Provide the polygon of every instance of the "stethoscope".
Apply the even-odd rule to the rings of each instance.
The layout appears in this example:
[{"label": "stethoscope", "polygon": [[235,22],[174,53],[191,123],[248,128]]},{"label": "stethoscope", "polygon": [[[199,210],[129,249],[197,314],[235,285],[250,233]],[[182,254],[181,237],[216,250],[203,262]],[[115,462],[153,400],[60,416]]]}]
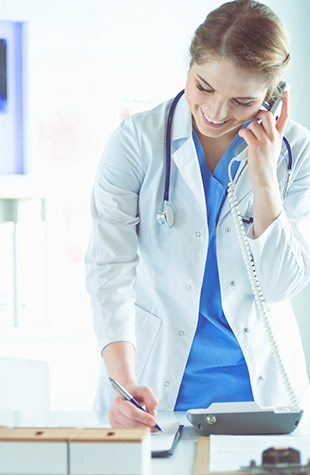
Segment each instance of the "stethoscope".
[{"label": "stethoscope", "polygon": [[165,179],[163,199],[163,209],[158,211],[157,216],[157,220],[159,224],[164,224],[169,228],[173,226],[174,222],[174,212],[169,200],[170,177],[171,163],[171,140],[172,122],[175,109],[178,102],[182,95],[184,94],[185,90],[181,90],[177,95],[172,102],[168,113],[166,131],[166,158]]},{"label": "stethoscope", "polygon": [[[171,168],[171,141],[172,123],[175,110],[177,104],[182,95],[184,94],[185,90],[181,90],[173,100],[170,107],[167,118],[166,133],[165,162],[165,176],[163,200],[163,207],[157,212],[157,220],[159,224],[164,224],[170,228],[174,225],[174,211],[172,206],[169,201],[170,178]],[[287,176],[286,183],[282,195],[283,201],[286,196],[293,166],[293,156],[292,149],[286,137],[283,137],[283,141],[286,146],[288,154]],[[245,223],[253,223],[253,218],[244,216],[242,218]]]}]

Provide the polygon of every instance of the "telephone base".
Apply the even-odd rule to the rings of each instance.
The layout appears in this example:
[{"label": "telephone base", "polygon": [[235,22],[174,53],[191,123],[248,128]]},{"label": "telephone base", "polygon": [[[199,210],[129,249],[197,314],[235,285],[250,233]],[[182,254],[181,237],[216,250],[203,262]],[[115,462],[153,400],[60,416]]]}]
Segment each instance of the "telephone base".
[{"label": "telephone base", "polygon": [[206,436],[213,434],[232,435],[248,435],[287,434],[293,432],[299,424],[303,414],[303,410],[298,406],[272,407],[261,407],[255,402],[229,402],[227,403],[214,403],[205,409],[192,409],[187,411],[186,415],[189,421],[201,435]]}]

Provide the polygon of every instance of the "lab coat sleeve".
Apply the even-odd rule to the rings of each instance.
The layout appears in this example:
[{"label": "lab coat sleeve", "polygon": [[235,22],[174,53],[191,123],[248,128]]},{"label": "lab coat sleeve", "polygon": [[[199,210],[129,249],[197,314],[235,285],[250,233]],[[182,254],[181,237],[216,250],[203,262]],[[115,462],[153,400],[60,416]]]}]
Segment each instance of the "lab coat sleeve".
[{"label": "lab coat sleeve", "polygon": [[86,276],[86,286],[91,298],[91,302],[93,310],[94,328],[97,336],[100,350],[113,341],[128,341],[135,345],[135,331],[134,327],[135,313],[135,294],[134,285],[138,260],[137,247],[138,201],[142,169],[140,162],[139,144],[133,122],[129,117],[119,128],[111,138],[103,154],[98,169],[91,199],[92,229],[85,260]]},{"label": "lab coat sleeve", "polygon": [[274,302],[292,298],[309,282],[310,278],[310,148],[309,139],[304,144],[303,148],[297,156],[288,193],[283,204],[283,210],[278,217],[258,239],[253,238],[253,228],[249,230],[248,237],[258,276],[263,293],[267,301]]}]

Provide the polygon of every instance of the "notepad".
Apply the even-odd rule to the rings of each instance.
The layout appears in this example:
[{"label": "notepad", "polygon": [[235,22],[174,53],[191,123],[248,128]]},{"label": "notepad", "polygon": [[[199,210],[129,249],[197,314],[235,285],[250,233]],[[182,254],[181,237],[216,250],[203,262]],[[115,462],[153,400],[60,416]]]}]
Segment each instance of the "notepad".
[{"label": "notepad", "polygon": [[176,422],[168,425],[161,425],[162,432],[156,432],[151,434],[151,451],[152,457],[166,457],[172,455],[176,445],[180,437],[184,426],[179,424],[180,423]]}]

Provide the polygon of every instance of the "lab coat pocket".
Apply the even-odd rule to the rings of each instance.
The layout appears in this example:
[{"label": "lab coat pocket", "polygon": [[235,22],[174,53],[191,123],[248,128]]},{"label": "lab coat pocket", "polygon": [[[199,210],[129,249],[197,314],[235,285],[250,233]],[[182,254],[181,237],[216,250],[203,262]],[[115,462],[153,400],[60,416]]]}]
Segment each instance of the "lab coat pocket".
[{"label": "lab coat pocket", "polygon": [[253,221],[253,213],[254,215],[253,208],[253,198],[251,198],[247,201],[243,201],[245,202],[240,203],[239,209],[241,217],[243,224],[246,229],[250,226]]},{"label": "lab coat pocket", "polygon": [[162,320],[156,316],[146,311],[141,308],[136,306],[136,319],[135,323],[136,329],[136,336],[137,342],[135,354],[136,375],[139,382],[141,378],[152,349],[158,335]]}]

